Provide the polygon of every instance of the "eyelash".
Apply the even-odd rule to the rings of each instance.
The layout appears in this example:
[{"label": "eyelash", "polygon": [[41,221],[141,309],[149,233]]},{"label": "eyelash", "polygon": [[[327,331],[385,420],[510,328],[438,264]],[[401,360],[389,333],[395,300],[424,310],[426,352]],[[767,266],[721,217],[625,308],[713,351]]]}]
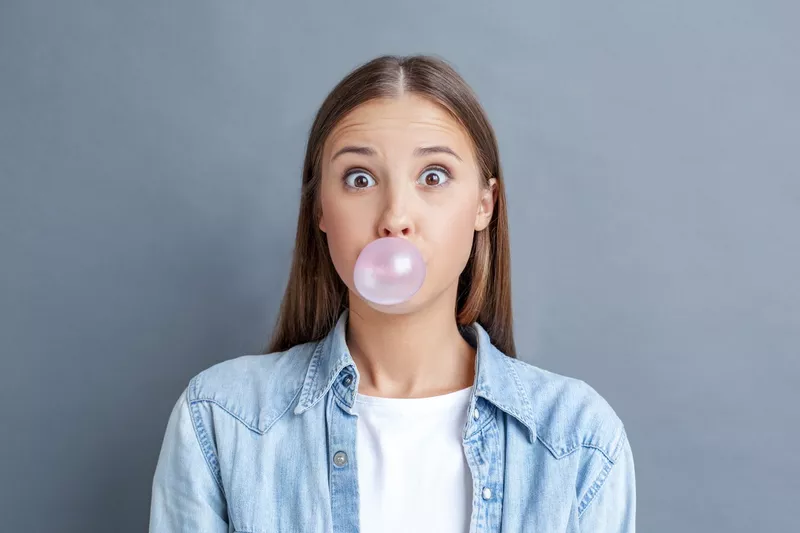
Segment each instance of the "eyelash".
[{"label": "eyelash", "polygon": [[[361,172],[365,173],[374,179],[373,173],[363,168],[357,167],[346,170],[341,179],[345,187],[346,188],[352,191],[359,192],[367,189],[370,187],[356,187],[350,186],[347,182],[347,178],[354,173]],[[430,170],[436,170],[445,173],[447,176],[447,180],[444,184],[432,186],[426,186],[426,188],[433,189],[438,189],[446,187],[453,179],[452,174],[448,168],[443,165],[436,164],[425,168],[419,176],[423,175]]]}]

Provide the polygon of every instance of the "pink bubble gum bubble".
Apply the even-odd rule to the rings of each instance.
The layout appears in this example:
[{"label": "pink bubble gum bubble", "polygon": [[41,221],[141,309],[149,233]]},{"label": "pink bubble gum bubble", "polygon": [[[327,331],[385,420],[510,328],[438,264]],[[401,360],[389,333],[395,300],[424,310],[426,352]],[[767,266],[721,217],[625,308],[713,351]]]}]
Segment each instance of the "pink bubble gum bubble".
[{"label": "pink bubble gum bubble", "polygon": [[357,291],[364,299],[379,305],[393,305],[407,301],[419,290],[424,281],[426,273],[426,265],[420,252],[414,244],[406,239],[395,237],[385,237],[370,242],[360,253],[354,268],[354,283]]}]

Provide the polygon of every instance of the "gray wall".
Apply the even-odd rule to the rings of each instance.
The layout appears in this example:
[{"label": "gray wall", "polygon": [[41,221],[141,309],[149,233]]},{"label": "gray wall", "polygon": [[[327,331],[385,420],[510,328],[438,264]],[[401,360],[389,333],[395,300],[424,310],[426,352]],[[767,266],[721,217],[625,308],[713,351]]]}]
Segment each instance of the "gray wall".
[{"label": "gray wall", "polygon": [[756,1],[470,2],[278,2],[143,1],[129,2],[0,0],[0,400],[0,513],[3,531],[143,531],[147,525],[151,480],[170,408],[191,376],[215,362],[260,350],[266,341],[289,270],[305,136],[316,108],[334,83],[354,66],[381,53],[436,53],[451,61],[479,93],[498,132],[510,199],[515,311],[519,350],[528,362],[586,380],[610,401],[628,427],[637,467],[640,532],[785,531],[796,527],[800,484],[798,385],[800,378],[800,185],[797,160],[800,81],[797,3]]}]

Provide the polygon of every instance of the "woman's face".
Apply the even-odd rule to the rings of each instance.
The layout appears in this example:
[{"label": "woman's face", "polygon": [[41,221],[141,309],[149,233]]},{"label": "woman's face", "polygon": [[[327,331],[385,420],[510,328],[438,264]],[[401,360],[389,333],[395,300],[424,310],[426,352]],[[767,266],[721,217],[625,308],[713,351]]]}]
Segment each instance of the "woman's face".
[{"label": "woman's face", "polygon": [[353,270],[358,255],[367,244],[376,239],[390,236],[406,238],[418,247],[426,263],[427,274],[423,286],[407,303],[391,306],[367,305],[387,313],[405,313],[421,307],[447,293],[455,300],[459,276],[468,262],[475,230],[484,230],[490,222],[495,199],[496,180],[492,178],[488,189],[483,186],[476,157],[468,134],[449,113],[429,100],[412,93],[397,98],[374,100],[357,107],[340,121],[324,143],[321,166],[321,198],[322,214],[318,226],[326,234],[333,263],[339,275],[350,290],[351,308],[358,297],[353,280]]}]

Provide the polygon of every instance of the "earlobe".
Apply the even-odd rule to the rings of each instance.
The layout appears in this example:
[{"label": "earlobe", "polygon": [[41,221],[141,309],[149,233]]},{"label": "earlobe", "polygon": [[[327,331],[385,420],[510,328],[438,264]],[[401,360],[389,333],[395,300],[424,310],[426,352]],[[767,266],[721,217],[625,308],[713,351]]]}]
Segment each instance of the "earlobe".
[{"label": "earlobe", "polygon": [[491,220],[491,215],[489,214],[483,213],[479,218],[476,224],[475,229],[477,231],[481,231],[487,228]]},{"label": "earlobe", "polygon": [[475,224],[475,231],[481,231],[487,227],[491,219],[491,212],[487,213],[484,208],[482,203],[478,211]]},{"label": "earlobe", "polygon": [[491,220],[496,199],[496,178],[491,178],[487,188],[483,190],[477,213],[475,228],[476,231],[481,231],[487,227]]}]

